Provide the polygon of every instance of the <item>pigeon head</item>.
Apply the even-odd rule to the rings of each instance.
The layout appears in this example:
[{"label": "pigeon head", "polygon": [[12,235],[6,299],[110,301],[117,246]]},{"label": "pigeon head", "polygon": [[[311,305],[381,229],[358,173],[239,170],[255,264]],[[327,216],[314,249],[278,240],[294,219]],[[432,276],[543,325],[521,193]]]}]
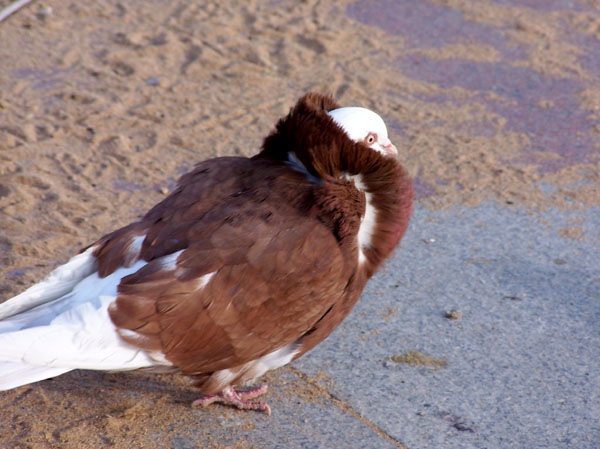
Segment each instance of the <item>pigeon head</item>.
[{"label": "pigeon head", "polygon": [[338,126],[340,126],[353,141],[362,143],[368,147],[373,149],[385,155],[398,155],[397,148],[393,145],[388,137],[387,128],[382,118],[374,112],[368,109],[360,107],[344,107],[329,111],[328,113]]}]

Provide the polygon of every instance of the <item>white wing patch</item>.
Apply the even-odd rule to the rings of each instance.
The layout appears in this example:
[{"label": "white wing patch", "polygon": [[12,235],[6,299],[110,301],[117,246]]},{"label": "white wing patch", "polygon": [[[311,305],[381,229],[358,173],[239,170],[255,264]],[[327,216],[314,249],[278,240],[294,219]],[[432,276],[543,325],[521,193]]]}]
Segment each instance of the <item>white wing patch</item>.
[{"label": "white wing patch", "polygon": [[209,273],[198,278],[198,282],[196,288],[196,290],[200,290],[204,288],[208,284],[211,279],[217,272],[216,270],[215,272]]},{"label": "white wing patch", "polygon": [[153,360],[159,364],[162,365],[168,366],[172,366],[171,362],[167,360],[163,352],[159,351],[154,351],[150,352],[147,352],[147,355]]},{"label": "white wing patch", "polygon": [[142,235],[140,236],[136,236],[132,238],[129,247],[129,255],[128,260],[134,262],[138,260],[140,256],[142,245],[147,235]]},{"label": "white wing patch", "polygon": [[179,256],[184,250],[180,250],[174,253],[161,257],[159,260],[163,269],[167,271],[171,271],[176,269],[177,260]]}]

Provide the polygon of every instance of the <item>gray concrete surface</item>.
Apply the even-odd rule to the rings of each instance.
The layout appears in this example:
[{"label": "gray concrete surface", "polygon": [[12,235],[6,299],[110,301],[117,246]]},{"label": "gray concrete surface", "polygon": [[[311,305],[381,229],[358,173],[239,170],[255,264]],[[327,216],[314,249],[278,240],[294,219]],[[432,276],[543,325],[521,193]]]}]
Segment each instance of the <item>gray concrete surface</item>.
[{"label": "gray concrete surface", "polygon": [[[552,210],[539,214],[487,204],[474,208],[457,207],[433,212],[419,206],[407,237],[395,256],[370,284],[352,315],[331,338],[293,366],[309,375],[324,372],[333,380],[332,393],[408,448],[600,448],[600,313],[599,208],[569,213]],[[591,230],[585,242],[559,236],[558,231],[573,217],[583,218],[582,226]],[[394,357],[413,351],[428,357],[444,366],[413,365],[393,362]],[[445,311],[455,309],[463,312],[460,321],[445,318]]]}]

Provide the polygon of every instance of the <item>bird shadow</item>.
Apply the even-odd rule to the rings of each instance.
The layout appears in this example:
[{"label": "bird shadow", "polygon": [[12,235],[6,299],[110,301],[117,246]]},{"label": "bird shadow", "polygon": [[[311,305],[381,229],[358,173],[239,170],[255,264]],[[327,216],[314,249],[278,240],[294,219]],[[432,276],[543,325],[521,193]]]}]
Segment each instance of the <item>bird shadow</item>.
[{"label": "bird shadow", "polygon": [[60,376],[43,381],[38,384],[44,391],[61,395],[68,394],[75,399],[87,400],[91,397],[108,397],[138,400],[145,397],[155,397],[166,398],[172,403],[189,404],[199,397],[200,393],[192,384],[190,380],[181,375],[175,374],[158,374],[141,371],[123,372],[107,372],[87,370],[74,370]]}]

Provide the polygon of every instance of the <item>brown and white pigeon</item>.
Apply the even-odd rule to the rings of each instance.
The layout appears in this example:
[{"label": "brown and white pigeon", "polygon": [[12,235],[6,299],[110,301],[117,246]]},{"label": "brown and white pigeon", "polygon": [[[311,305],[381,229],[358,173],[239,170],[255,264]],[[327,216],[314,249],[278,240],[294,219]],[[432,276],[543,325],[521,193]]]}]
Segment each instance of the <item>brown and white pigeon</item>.
[{"label": "brown and white pigeon", "polygon": [[242,408],[270,411],[267,404],[248,400],[266,391],[266,386],[241,393],[232,388],[297,359],[327,337],[351,311],[369,278],[397,246],[407,228],[412,209],[411,181],[398,161],[383,120],[371,110],[355,107],[341,108],[331,97],[310,93],[302,97],[265,140],[261,150],[255,157],[223,157],[205,161],[180,179],[176,189],[138,221],[102,237],[28,290],[0,305],[0,389],[6,390],[59,375],[73,369],[130,370],[145,368],[169,368],[192,377],[204,396],[193,404],[198,405],[220,402]]}]

